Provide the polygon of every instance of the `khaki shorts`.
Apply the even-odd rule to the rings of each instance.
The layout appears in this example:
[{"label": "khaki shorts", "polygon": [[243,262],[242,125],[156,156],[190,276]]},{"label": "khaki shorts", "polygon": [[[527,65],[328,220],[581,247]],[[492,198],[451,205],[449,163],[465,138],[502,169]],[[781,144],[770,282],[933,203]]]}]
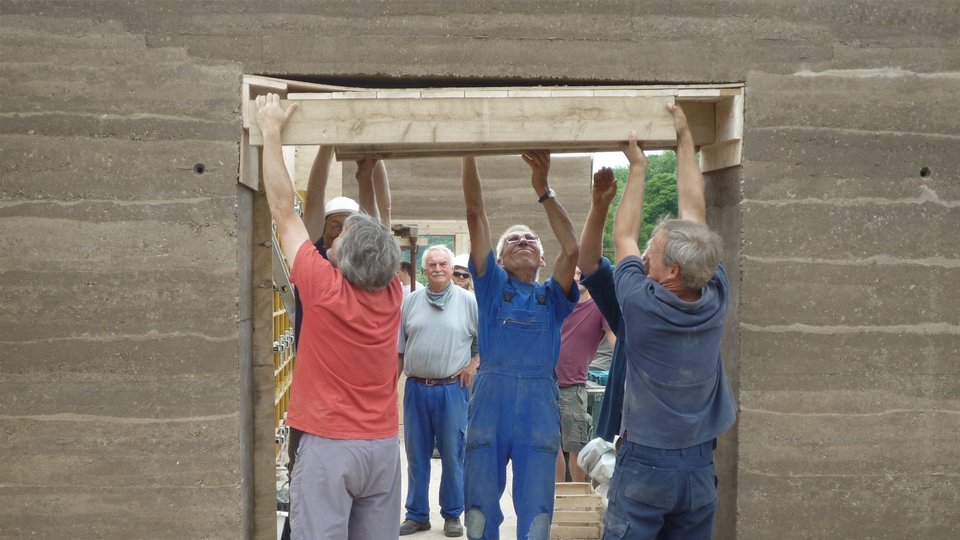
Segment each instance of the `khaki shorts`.
[{"label": "khaki shorts", "polygon": [[593,423],[592,418],[587,412],[587,393],[585,387],[577,385],[560,389],[561,445],[562,451],[579,453],[582,449],[593,437]]}]

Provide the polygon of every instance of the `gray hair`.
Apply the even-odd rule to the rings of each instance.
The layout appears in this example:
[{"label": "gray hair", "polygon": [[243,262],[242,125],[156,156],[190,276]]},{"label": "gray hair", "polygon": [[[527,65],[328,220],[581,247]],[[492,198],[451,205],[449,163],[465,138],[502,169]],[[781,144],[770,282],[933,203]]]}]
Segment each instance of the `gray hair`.
[{"label": "gray hair", "polygon": [[455,255],[447,246],[440,244],[428,246],[423,254],[422,261],[422,269],[427,270],[427,257],[430,252],[437,251],[444,253],[446,256],[450,267],[452,268]]},{"label": "gray hair", "polygon": [[721,261],[724,243],[718,234],[705,225],[687,220],[662,218],[657,224],[651,235],[651,239],[662,231],[666,233],[663,250],[663,263],[665,267],[680,266],[681,285],[690,289],[701,290],[713,276]]},{"label": "gray hair", "polygon": [[[506,237],[512,233],[521,231],[528,232],[535,234],[528,226],[520,224],[516,224],[507,228],[498,240],[496,247],[496,255],[498,259],[501,256]],[[538,235],[536,243],[542,257],[544,256],[544,252],[542,243]]]},{"label": "gray hair", "polygon": [[339,238],[336,248],[336,258],[338,267],[348,282],[355,286],[368,291],[377,291],[389,285],[395,277],[400,261],[400,250],[396,243],[390,230],[372,217],[362,214],[351,214],[344,223],[344,229]]}]

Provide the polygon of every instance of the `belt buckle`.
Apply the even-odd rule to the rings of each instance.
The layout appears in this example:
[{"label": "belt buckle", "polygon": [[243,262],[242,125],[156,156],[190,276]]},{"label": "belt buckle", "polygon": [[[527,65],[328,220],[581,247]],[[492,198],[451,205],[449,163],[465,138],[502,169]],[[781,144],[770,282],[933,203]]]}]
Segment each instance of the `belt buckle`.
[{"label": "belt buckle", "polygon": [[426,378],[427,379],[424,379],[426,387],[427,386],[432,386],[436,385],[436,379]]}]

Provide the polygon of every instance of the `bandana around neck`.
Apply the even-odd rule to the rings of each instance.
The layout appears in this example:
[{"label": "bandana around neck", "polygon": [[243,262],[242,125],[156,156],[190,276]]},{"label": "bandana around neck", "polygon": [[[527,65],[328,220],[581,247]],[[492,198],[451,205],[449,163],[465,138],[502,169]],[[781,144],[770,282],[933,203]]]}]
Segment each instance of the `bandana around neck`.
[{"label": "bandana around neck", "polygon": [[452,292],[453,284],[451,283],[444,291],[438,292],[434,292],[428,287],[425,291],[427,297],[428,303],[441,310],[444,310],[446,303]]}]

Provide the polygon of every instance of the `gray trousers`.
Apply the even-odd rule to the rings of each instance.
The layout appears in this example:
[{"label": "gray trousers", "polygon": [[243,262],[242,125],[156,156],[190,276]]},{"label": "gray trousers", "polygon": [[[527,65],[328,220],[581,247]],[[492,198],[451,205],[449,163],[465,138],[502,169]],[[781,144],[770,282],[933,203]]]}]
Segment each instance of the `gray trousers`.
[{"label": "gray trousers", "polygon": [[303,433],[299,444],[290,486],[291,509],[290,513],[291,531],[293,540],[321,539],[394,540],[398,537],[401,514],[401,467],[399,441],[398,437],[375,440],[339,440]]}]

